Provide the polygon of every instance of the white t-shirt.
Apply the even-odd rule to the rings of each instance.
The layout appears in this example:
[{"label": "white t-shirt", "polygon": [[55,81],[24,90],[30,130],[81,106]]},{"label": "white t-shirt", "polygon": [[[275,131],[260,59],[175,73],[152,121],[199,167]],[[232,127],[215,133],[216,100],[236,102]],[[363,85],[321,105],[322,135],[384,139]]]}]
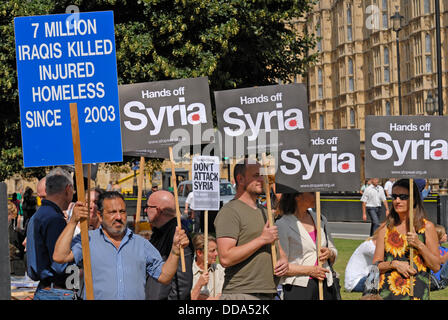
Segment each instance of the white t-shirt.
[{"label": "white t-shirt", "polygon": [[368,267],[373,264],[373,258],[375,250],[375,245],[372,240],[367,240],[360,244],[354,252],[350,258],[347,264],[345,271],[345,275],[344,286],[346,290],[350,292],[354,288],[361,278],[368,275],[369,271]]},{"label": "white t-shirt", "polygon": [[366,207],[381,207],[381,202],[386,200],[386,199],[383,187],[379,185],[375,186],[371,185],[370,186],[366,188],[361,198],[361,201],[366,203]]},{"label": "white t-shirt", "polygon": [[388,192],[386,193],[389,194],[390,197],[392,193],[392,189],[394,182],[392,182],[389,180],[385,183],[384,190]]},{"label": "white t-shirt", "polygon": [[[225,269],[219,264],[213,264],[209,266],[209,281],[206,287],[207,287],[209,296],[214,297],[222,293],[222,288],[224,283],[224,279]],[[203,270],[198,267],[198,266],[195,260],[192,267],[193,277],[193,281],[192,287],[193,289],[202,274]],[[203,292],[203,290],[200,291]]]},{"label": "white t-shirt", "polygon": [[184,202],[188,203],[190,209],[193,210],[194,210],[194,203],[193,196],[193,192],[190,192],[187,197],[186,201]]}]

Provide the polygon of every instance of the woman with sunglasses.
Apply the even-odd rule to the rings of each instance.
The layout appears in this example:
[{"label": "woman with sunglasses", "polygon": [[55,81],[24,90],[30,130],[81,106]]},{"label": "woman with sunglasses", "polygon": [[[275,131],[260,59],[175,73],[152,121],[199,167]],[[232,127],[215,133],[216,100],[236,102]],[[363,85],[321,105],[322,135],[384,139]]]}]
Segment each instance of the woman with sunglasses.
[{"label": "woman with sunglasses", "polygon": [[[429,299],[430,285],[430,269],[437,272],[440,267],[440,262],[438,256],[438,239],[434,224],[426,219],[426,215],[417,185],[413,184],[414,196],[413,206],[414,222],[414,230],[409,230],[409,214],[410,204],[408,179],[401,179],[394,183],[392,190],[392,209],[384,222],[380,227],[377,244],[373,260],[381,272],[379,287],[380,293],[383,299],[393,300],[408,299]],[[413,266],[409,264],[410,250],[414,251]],[[414,294],[411,298],[411,275],[413,276]]]}]

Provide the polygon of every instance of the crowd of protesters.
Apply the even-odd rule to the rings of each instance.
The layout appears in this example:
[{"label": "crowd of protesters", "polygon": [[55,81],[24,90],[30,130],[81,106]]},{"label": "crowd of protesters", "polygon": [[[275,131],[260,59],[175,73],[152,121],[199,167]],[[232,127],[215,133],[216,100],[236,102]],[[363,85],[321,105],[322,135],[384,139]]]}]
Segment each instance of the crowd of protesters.
[{"label": "crowd of protesters", "polygon": [[[326,218],[322,216],[321,230],[317,230],[314,193],[273,194],[274,203],[275,225],[269,225],[267,210],[258,199],[265,192],[259,163],[250,163],[245,159],[234,167],[235,198],[221,208],[214,222],[216,237],[209,234],[207,238],[195,228],[192,233],[184,223],[177,225],[175,198],[171,192],[159,190],[154,186],[148,194],[144,210],[151,226],[151,231],[144,230],[137,235],[127,222],[126,202],[117,188],[108,187],[109,192],[98,188],[89,190],[90,196],[73,202],[74,185],[71,174],[60,168],[53,169],[36,185],[37,199],[29,187],[22,195],[14,194],[8,208],[11,246],[19,256],[25,256],[27,275],[39,283],[33,299],[87,299],[83,273],[83,257],[80,222],[87,218],[94,299],[203,300],[318,300],[321,289],[325,300],[337,299],[337,276],[331,269],[339,254],[328,229]],[[422,201],[431,191],[427,181],[416,179],[414,185],[414,220],[410,224],[409,179],[389,179],[383,188],[375,177],[361,187],[362,216],[365,221],[370,217],[371,225],[370,237],[355,250],[346,267],[344,290],[363,293],[364,299],[408,299],[429,299],[429,291],[444,289],[448,284],[447,249],[441,245],[446,241],[445,228],[430,222],[426,216]],[[366,289],[372,272],[376,272],[377,281],[373,293]],[[81,270],[77,283],[70,282],[73,266]],[[386,209],[386,220],[380,221],[381,205]],[[322,239],[320,252],[316,250],[318,235]],[[409,264],[412,249],[415,264]],[[273,247],[277,259],[273,265]],[[206,239],[208,249],[204,253]],[[390,208],[387,199],[392,200]]]}]

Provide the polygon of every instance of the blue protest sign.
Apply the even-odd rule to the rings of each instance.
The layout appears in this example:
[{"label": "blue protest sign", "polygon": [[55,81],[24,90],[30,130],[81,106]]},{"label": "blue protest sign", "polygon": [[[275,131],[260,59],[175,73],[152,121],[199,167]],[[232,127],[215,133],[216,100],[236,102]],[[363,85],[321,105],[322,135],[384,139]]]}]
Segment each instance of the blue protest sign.
[{"label": "blue protest sign", "polygon": [[82,163],[118,162],[122,160],[122,153],[115,44],[113,11],[22,17],[14,18],[21,127],[24,167],[74,164],[74,156],[70,117],[70,103],[77,103],[81,146]]}]

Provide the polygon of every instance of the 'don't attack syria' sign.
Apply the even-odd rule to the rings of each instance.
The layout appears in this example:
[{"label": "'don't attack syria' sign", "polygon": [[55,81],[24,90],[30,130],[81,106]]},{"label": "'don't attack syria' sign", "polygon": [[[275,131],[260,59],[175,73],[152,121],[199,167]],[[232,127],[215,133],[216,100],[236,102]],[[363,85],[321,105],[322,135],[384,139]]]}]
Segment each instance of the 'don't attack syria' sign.
[{"label": "'don't attack syria' sign", "polygon": [[448,162],[448,117],[438,116],[367,116],[365,126],[366,135],[365,140],[365,173],[367,178],[387,178],[391,177],[400,178],[448,178],[447,166]]},{"label": "'don't attack syria' sign", "polygon": [[76,13],[76,18],[71,14],[61,14],[40,16],[18,17],[14,19],[20,112],[24,166],[29,167],[74,164],[74,158],[70,111],[70,103],[77,103],[82,160],[83,163],[117,162],[122,161],[121,138],[114,28],[113,11]]},{"label": "'don't attack syria' sign", "polygon": [[214,156],[194,156],[192,162],[192,170],[193,204],[192,208],[195,210],[220,210],[220,165],[219,158]]}]

